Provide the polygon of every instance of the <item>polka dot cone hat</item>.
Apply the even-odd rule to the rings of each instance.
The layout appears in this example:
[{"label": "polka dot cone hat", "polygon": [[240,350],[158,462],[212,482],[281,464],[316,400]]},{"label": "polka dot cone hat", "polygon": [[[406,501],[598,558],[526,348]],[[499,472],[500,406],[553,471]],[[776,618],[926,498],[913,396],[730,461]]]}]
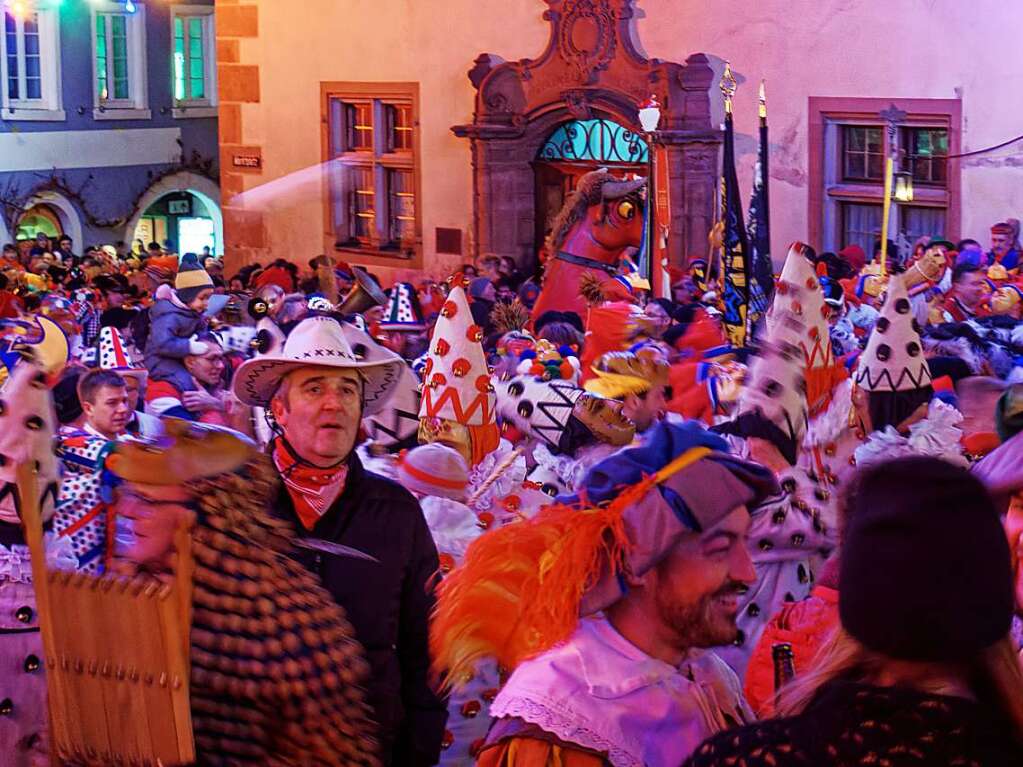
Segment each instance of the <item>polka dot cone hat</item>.
[{"label": "polka dot cone hat", "polygon": [[889,282],[887,295],[865,350],[860,357],[855,376],[855,383],[866,391],[909,391],[931,385],[931,373],[924,354],[919,333],[919,325],[913,314],[902,275],[893,275]]}]

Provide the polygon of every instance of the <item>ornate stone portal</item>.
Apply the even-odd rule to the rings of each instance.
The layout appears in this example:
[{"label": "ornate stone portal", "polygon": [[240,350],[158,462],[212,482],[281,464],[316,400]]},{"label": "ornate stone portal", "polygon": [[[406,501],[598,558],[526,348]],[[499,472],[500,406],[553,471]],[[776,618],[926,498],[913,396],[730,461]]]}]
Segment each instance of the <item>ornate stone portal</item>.
[{"label": "ornate stone portal", "polygon": [[709,92],[714,75],[704,54],[691,55],[684,65],[641,56],[634,26],[635,0],[544,0],[549,7],[543,16],[551,25],[547,48],[538,58],[507,62],[492,54],[481,54],[468,74],[477,91],[473,123],[452,127],[457,136],[469,138],[472,144],[474,253],[486,252],[513,256],[522,265],[532,265],[535,258],[536,212],[533,162],[546,139],[562,122],[606,118],[639,132],[638,105],[655,93],[663,112],[656,140],[667,148],[671,198],[670,249],[672,263],[681,263],[690,255],[705,255],[717,188],[719,132],[711,126]]}]

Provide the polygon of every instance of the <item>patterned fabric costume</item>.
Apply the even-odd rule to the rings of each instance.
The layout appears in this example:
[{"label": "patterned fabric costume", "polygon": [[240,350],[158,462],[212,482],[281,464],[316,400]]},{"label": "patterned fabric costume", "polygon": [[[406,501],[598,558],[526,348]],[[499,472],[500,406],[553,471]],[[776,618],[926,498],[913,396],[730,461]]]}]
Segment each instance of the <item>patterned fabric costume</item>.
[{"label": "patterned fabric costume", "polygon": [[[376,746],[361,686],[369,671],[344,613],[312,575],[288,555],[296,541],[292,526],[267,514],[268,502],[277,495],[279,481],[267,458],[250,452],[247,463],[234,471],[205,478],[186,479],[197,514],[191,533],[194,562],[193,619],[191,629],[191,709],[198,765],[291,764],[316,765],[377,765]],[[138,482],[140,474],[162,475],[172,482],[182,460],[142,464],[154,452],[152,447],[121,443],[115,468],[126,480]],[[183,449],[194,451],[209,432],[189,431]],[[181,445],[181,430],[198,428],[168,424]],[[131,568],[130,555],[117,564]]]},{"label": "patterned fabric costume", "polygon": [[93,574],[101,574],[105,569],[111,552],[115,533],[111,493],[117,479],[107,471],[106,460],[115,443],[88,430],[62,430],[57,452],[61,461],[63,474],[54,521],[54,531],[62,538],[68,539],[77,558],[79,568]]}]

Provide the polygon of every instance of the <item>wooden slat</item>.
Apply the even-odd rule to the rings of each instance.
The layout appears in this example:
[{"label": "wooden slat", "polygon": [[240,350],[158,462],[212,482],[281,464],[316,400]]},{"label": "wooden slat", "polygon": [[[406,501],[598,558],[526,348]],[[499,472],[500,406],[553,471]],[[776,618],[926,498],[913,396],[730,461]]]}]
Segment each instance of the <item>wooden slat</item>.
[{"label": "wooden slat", "polygon": [[[92,763],[141,763],[175,765],[194,763],[195,755],[189,696],[191,599],[193,567],[190,530],[183,526],[176,534],[176,572],[171,583],[163,585],[148,578],[120,579],[110,576],[97,578],[84,573],[51,573],[46,570],[42,525],[33,466],[18,467],[18,492],[23,500],[21,511],[31,555],[46,666],[53,759],[80,755]],[[153,684],[145,683],[151,673]]]}]

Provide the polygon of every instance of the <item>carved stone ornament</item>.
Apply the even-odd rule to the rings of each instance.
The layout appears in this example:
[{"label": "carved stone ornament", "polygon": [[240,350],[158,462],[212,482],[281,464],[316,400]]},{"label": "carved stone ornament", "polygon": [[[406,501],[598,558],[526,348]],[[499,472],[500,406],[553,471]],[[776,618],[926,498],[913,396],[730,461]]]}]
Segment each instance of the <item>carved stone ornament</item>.
[{"label": "carved stone ornament", "polygon": [[586,120],[591,119],[592,113],[587,93],[583,90],[573,89],[564,92],[563,97],[566,108],[571,116],[577,120]]},{"label": "carved stone ornament", "polygon": [[550,34],[544,51],[536,58],[504,59],[490,52],[479,55],[468,74],[477,94],[472,123],[451,127],[455,135],[471,139],[473,171],[473,220],[471,234],[474,253],[489,252],[512,256],[523,267],[534,262],[538,246],[535,163],[545,142],[562,125],[573,120],[608,120],[628,131],[639,133],[638,107],[653,94],[663,108],[656,141],[670,170],[668,196],[670,201],[669,246],[673,263],[684,263],[688,255],[705,251],[717,193],[717,155],[721,134],[711,124],[710,95],[713,72],[704,54],[691,54],[683,64],[644,57],[633,22],[636,0],[543,0]]},{"label": "carved stone ornament", "polygon": [[559,26],[558,50],[561,56],[576,69],[583,83],[589,85],[596,82],[598,72],[605,69],[614,58],[617,46],[616,31],[616,12],[611,5],[611,0],[567,0],[564,5],[562,22]]}]

